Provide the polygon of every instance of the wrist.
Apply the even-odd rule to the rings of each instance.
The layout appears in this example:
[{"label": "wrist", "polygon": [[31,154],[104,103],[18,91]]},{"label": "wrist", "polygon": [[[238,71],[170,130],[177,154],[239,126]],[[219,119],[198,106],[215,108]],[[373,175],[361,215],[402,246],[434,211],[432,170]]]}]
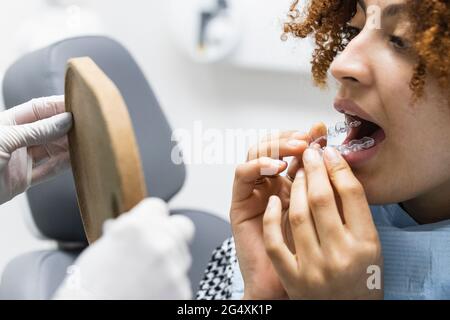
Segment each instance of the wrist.
[{"label": "wrist", "polygon": [[259,300],[255,297],[253,297],[255,296],[250,293],[251,292],[244,291],[244,296],[243,294],[242,300]]},{"label": "wrist", "polygon": [[244,283],[244,294],[242,298],[242,300],[262,300],[262,299],[259,294],[257,294],[254,287],[248,285],[248,282],[246,286],[245,280]]},{"label": "wrist", "polygon": [[261,295],[260,291],[259,293],[252,289],[245,289],[244,292],[244,296],[243,294],[242,300],[272,300],[287,299],[287,295],[286,298],[278,297],[273,294],[273,292],[267,293],[269,292],[263,293]]}]

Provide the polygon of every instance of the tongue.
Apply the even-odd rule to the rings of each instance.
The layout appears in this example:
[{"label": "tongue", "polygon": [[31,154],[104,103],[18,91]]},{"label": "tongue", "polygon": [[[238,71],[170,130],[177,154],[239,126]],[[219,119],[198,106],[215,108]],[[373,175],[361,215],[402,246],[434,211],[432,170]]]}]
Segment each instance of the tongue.
[{"label": "tongue", "polygon": [[377,125],[371,122],[363,120],[361,125],[356,133],[355,139],[361,139],[365,137],[371,137],[380,127]]},{"label": "tongue", "polygon": [[361,124],[360,125],[356,127],[352,127],[348,134],[348,135],[343,143],[344,144],[346,144],[353,140],[360,140],[366,137],[370,137],[381,128],[377,125],[371,122],[358,118],[357,120],[361,122]]}]

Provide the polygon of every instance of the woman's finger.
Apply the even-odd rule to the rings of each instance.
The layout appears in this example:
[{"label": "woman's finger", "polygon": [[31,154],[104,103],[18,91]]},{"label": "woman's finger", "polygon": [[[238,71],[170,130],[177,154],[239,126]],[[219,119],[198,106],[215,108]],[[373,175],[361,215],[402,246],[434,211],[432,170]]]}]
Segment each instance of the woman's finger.
[{"label": "woman's finger", "polygon": [[299,170],[299,169],[303,168],[303,163],[300,157],[293,157],[288,167],[286,174],[287,177],[292,183],[295,178],[296,175]]},{"label": "woman's finger", "polygon": [[278,139],[295,139],[308,141],[309,137],[309,133],[303,132],[296,130],[288,130],[286,131],[282,131],[272,134],[270,134],[262,138],[260,142],[268,141]]},{"label": "woman's finger", "polygon": [[[327,132],[326,126],[322,123],[316,123],[311,129],[309,133],[304,136],[307,137],[309,143],[314,141],[321,137],[325,136]],[[290,163],[286,174],[290,181],[292,182],[294,179],[297,173],[300,168],[303,168],[302,154],[293,158]],[[324,140],[325,141],[320,141],[322,145],[326,141]]]},{"label": "woman's finger", "polygon": [[342,204],[343,215],[347,226],[351,231],[356,232],[363,237],[365,236],[370,237],[376,235],[376,230],[365,194],[363,187],[353,173],[350,167],[343,157],[333,148],[327,147],[324,153],[324,157],[329,177],[341,200]]},{"label": "woman's finger", "polygon": [[303,159],[304,167],[307,179],[308,201],[312,214],[321,245],[328,243],[332,243],[341,236],[344,230],[343,223],[338,210],[333,190],[328,177],[327,169],[321,156],[317,150],[313,148],[308,148],[303,155]]},{"label": "woman's finger", "polygon": [[[308,144],[322,136],[326,135],[327,131],[325,124],[321,122],[313,125],[313,126],[308,133],[293,130],[285,131],[276,134],[270,135],[262,139],[258,145],[250,149],[248,155],[248,160],[252,160],[263,156],[274,157],[272,156],[282,152],[277,152],[279,146],[288,144],[288,147],[296,146],[296,141],[304,141]],[[295,154],[284,154],[281,156],[295,156]],[[301,159],[302,154],[298,154],[297,157]]]},{"label": "woman's finger", "polygon": [[327,128],[325,124],[321,122],[320,123],[316,123],[311,129],[309,133],[310,139],[311,139],[310,142],[312,142],[318,139],[319,138],[327,135]]},{"label": "woman's finger", "polygon": [[296,175],[296,177],[292,186],[289,213],[289,220],[296,249],[297,257],[300,261],[307,260],[311,260],[319,251],[320,246],[313,220],[308,203],[307,186],[304,169],[300,169]]},{"label": "woman's finger", "polygon": [[290,138],[286,138],[284,139],[276,139],[264,141],[253,147],[249,151],[247,157],[248,161],[259,158],[264,157],[268,157],[278,159],[285,157],[293,156],[297,156],[301,155],[308,145],[308,143],[306,140]]},{"label": "woman's finger", "polygon": [[263,220],[263,234],[266,251],[272,262],[283,284],[288,283],[291,276],[296,274],[297,266],[296,259],[287,246],[284,239],[282,229],[282,207],[280,199],[276,196],[272,196],[269,200],[269,203],[266,209]]},{"label": "woman's finger", "polygon": [[263,177],[278,175],[287,168],[287,163],[283,161],[271,159],[271,158],[264,157],[258,159],[252,160],[238,166],[235,172],[235,176],[233,188],[233,197],[234,201],[241,201],[247,199],[252,193],[255,188],[255,184],[257,180]]}]

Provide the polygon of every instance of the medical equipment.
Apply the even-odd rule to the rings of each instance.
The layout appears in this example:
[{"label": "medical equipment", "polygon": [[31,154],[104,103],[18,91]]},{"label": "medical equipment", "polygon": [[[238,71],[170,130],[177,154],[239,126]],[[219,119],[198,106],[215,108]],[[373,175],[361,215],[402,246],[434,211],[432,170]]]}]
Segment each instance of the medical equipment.
[{"label": "medical equipment", "polygon": [[[223,66],[247,70],[261,70],[306,76],[310,76],[310,62],[314,47],[312,39],[291,39],[291,41],[281,42],[280,37],[289,7],[292,0],[267,1],[263,3],[258,0],[226,0],[226,9],[222,6],[218,0],[169,0],[164,2],[167,6],[166,25],[169,30],[175,47],[194,61],[203,64],[219,64]],[[203,46],[199,46],[199,39],[202,39]],[[221,5],[222,9],[216,11]],[[205,28],[201,27],[203,21]]]},{"label": "medical equipment", "polygon": [[207,29],[211,21],[228,9],[228,4],[226,0],[217,0],[216,4],[213,8],[209,8],[209,10],[205,10],[201,12],[201,18],[199,32],[198,46],[200,50],[204,50],[207,40]]},{"label": "medical equipment", "polygon": [[[343,155],[347,155],[351,153],[369,149],[375,145],[375,140],[370,137],[364,137],[361,139],[355,139],[348,142],[342,143],[344,142],[338,143],[337,141],[340,136],[345,135],[345,136],[349,133],[351,129],[359,127],[362,123],[361,121],[351,118],[346,118],[346,122],[338,122],[333,126],[329,126],[327,131],[327,135],[322,136],[316,139],[310,143],[310,146],[315,147],[320,146],[318,149],[321,153],[326,146],[330,146],[335,148]],[[322,143],[325,142],[325,145]]]},{"label": "medical equipment", "polygon": [[193,0],[189,1],[179,0],[169,0],[167,6],[169,20],[168,22],[176,39],[177,45],[191,57],[195,61],[201,63],[214,63],[226,60],[234,54],[241,39],[242,22],[243,21],[241,5],[238,0]]}]

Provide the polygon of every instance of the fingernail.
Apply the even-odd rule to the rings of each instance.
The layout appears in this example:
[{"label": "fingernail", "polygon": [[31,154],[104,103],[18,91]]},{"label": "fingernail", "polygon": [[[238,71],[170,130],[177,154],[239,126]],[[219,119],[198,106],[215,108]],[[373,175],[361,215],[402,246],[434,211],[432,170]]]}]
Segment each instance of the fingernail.
[{"label": "fingernail", "polygon": [[273,165],[279,168],[283,166],[285,163],[284,161],[280,160],[273,160]]},{"label": "fingernail", "polygon": [[302,143],[302,141],[298,140],[290,140],[289,142],[288,140],[288,145],[292,147],[297,147],[301,145]]},{"label": "fingernail", "polygon": [[265,166],[261,168],[260,173],[261,175],[266,176],[270,176],[274,175],[278,173],[280,168],[285,164],[285,162],[280,160],[271,160],[268,165]]},{"label": "fingernail", "polygon": [[330,147],[326,147],[325,150],[325,154],[326,160],[332,164],[338,164],[340,161],[340,156],[335,148]]},{"label": "fingernail", "polygon": [[293,137],[296,139],[303,140],[308,138],[308,134],[306,132],[302,132],[298,131],[299,132],[294,133]]},{"label": "fingernail", "polygon": [[305,173],[303,168],[301,170],[300,168],[297,172],[296,177],[297,178],[303,179],[305,177]]},{"label": "fingernail", "polygon": [[275,206],[276,198],[276,196],[271,196],[269,199],[268,206],[267,204],[267,209],[270,211],[272,211]]},{"label": "fingernail", "polygon": [[305,150],[304,154],[303,159],[305,162],[312,163],[319,162],[321,159],[319,152],[315,149],[313,148],[309,148]]}]

